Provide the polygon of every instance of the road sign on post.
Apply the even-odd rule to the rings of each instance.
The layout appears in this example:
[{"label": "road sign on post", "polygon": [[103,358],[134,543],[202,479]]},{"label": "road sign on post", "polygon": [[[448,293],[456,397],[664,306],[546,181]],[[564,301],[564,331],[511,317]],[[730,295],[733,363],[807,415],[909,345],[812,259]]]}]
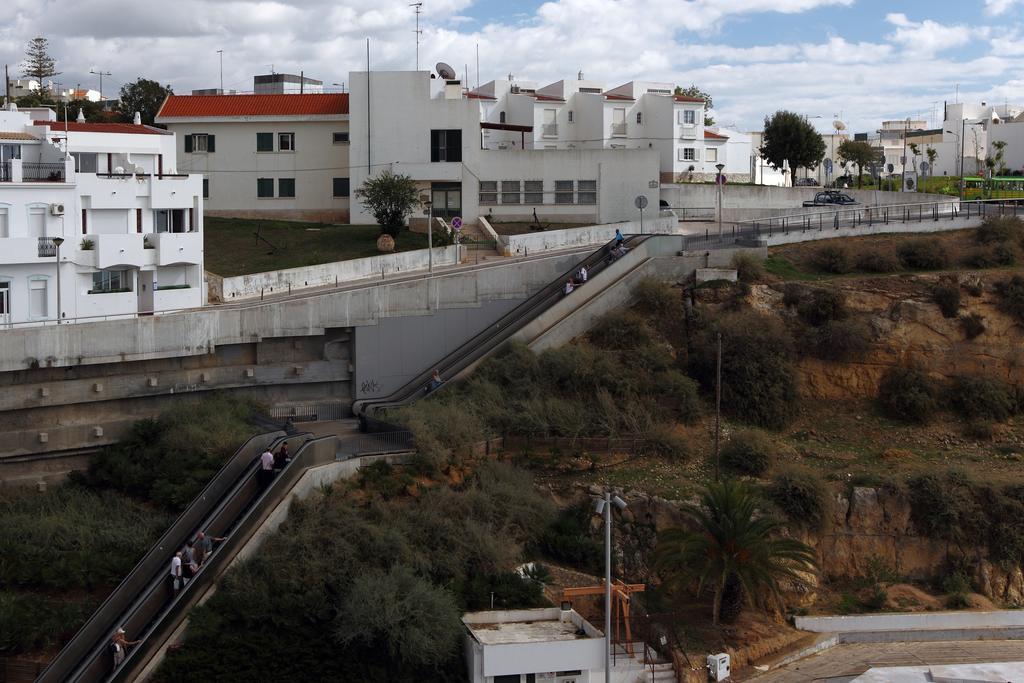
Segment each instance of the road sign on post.
[{"label": "road sign on post", "polygon": [[634,203],[635,207],[640,210],[640,234],[644,234],[643,227],[643,213],[644,209],[648,206],[648,198],[644,195],[639,195],[635,198]]}]

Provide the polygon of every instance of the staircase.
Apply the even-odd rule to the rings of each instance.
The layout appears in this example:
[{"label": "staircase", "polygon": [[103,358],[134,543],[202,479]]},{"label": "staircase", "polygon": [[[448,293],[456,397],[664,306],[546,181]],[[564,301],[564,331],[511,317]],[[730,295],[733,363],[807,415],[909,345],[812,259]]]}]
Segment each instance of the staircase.
[{"label": "staircase", "polygon": [[614,645],[615,659],[613,666],[613,679],[627,683],[675,683],[677,679],[673,664],[666,661],[661,661],[661,657],[653,649],[647,648],[647,654],[649,658],[655,658],[654,662],[648,661],[645,665],[644,658],[644,645],[641,641],[633,644],[633,655],[629,655],[624,646],[618,643]]}]

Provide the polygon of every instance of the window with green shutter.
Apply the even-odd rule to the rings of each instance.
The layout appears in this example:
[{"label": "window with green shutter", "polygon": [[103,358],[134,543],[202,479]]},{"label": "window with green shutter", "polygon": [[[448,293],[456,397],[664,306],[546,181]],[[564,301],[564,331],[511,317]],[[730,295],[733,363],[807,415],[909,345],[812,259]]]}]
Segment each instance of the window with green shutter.
[{"label": "window with green shutter", "polygon": [[256,152],[274,152],[274,137],[273,133],[265,132],[258,132],[256,135]]},{"label": "window with green shutter", "polygon": [[258,198],[274,198],[274,179],[270,178],[257,178],[257,194]]}]

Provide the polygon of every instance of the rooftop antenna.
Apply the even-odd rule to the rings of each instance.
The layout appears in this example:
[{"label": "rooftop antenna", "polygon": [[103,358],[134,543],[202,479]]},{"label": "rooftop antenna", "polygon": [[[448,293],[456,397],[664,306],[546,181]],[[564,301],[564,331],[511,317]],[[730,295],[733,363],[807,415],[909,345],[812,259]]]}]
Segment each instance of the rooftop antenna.
[{"label": "rooftop antenna", "polygon": [[105,72],[101,70],[100,71],[90,70],[89,73],[99,76],[99,83],[100,101],[103,102],[103,90],[102,86],[103,82],[103,76],[112,76],[111,72]]},{"label": "rooftop antenna", "polygon": [[419,20],[422,9],[423,2],[415,2],[408,5],[414,8],[416,19],[416,28],[414,32],[416,35],[416,71],[419,71],[419,48],[420,38],[422,31],[419,27]]},{"label": "rooftop antenna", "polygon": [[220,93],[218,94],[224,95],[223,74],[223,49],[221,49],[216,51],[219,55],[220,63]]},{"label": "rooftop antenna", "polygon": [[476,46],[476,87],[478,90],[480,85],[479,81],[480,77],[479,60],[479,44],[477,41]]}]

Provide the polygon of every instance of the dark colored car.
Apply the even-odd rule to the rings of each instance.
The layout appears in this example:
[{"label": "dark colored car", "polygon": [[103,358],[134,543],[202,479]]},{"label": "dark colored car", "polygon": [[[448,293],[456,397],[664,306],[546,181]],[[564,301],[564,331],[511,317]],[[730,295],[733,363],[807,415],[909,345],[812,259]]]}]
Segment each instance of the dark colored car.
[{"label": "dark colored car", "polygon": [[832,206],[854,205],[859,203],[847,194],[833,190],[827,190],[816,193],[814,200],[808,200],[803,202],[803,207]]},{"label": "dark colored car", "polygon": [[818,186],[818,183],[816,179],[808,177],[809,178],[801,178],[796,180],[796,186]]}]

